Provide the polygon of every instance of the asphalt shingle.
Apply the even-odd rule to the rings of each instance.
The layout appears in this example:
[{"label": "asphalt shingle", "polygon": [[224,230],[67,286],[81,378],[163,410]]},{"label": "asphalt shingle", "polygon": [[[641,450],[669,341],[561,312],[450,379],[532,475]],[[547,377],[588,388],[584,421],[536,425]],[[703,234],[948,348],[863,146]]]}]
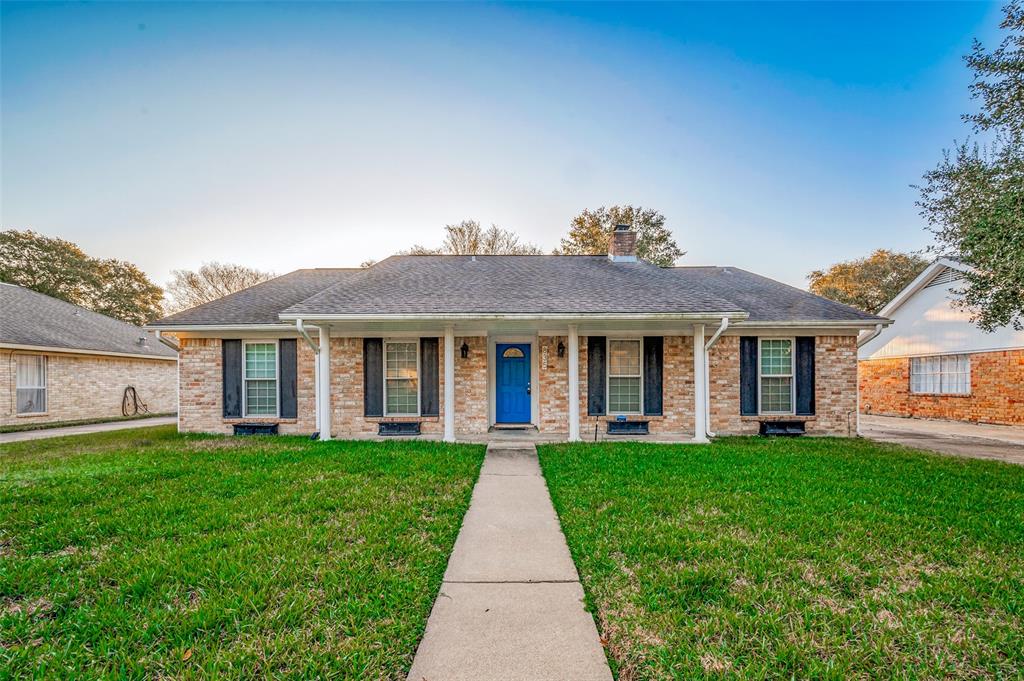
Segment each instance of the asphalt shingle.
[{"label": "asphalt shingle", "polygon": [[282,323],[278,316],[283,310],[359,273],[359,269],[328,268],[324,269],[303,269],[292,272],[213,301],[169,316],[151,323],[151,327],[193,325],[260,324]]},{"label": "asphalt shingle", "polygon": [[284,314],[314,316],[318,314],[384,315],[423,314],[601,314],[743,312],[738,306],[708,291],[697,283],[681,286],[671,272],[645,262],[613,262],[604,256],[393,256],[285,310]]},{"label": "asphalt shingle", "polygon": [[499,314],[624,314],[747,313],[750,321],[872,321],[880,318],[740,269],[728,267],[660,268],[644,262],[613,262],[603,256],[393,256],[369,268],[300,270],[151,324],[157,327],[277,324],[281,314],[314,317],[318,315]]},{"label": "asphalt shingle", "polygon": [[13,284],[0,282],[0,343],[29,346],[130,354],[157,357],[175,357],[176,353],[143,329],[72,304]]}]

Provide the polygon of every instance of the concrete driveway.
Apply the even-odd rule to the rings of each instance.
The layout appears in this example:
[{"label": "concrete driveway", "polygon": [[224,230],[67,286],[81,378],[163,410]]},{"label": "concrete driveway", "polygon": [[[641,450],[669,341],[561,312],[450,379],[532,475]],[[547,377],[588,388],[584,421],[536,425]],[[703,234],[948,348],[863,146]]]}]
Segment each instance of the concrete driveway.
[{"label": "concrete driveway", "polygon": [[871,415],[862,415],[860,421],[862,435],[868,438],[936,452],[974,458],[997,460],[1024,465],[1024,426],[1000,426],[937,420],[901,418]]},{"label": "concrete driveway", "polygon": [[0,444],[67,436],[155,426],[175,424],[177,420],[177,416],[157,417],[93,424],[4,433],[0,433]]}]

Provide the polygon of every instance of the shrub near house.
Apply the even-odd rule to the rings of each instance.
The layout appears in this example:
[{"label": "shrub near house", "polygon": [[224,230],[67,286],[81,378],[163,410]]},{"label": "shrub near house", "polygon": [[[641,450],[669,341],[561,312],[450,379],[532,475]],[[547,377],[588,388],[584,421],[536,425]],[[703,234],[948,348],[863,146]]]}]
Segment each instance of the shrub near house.
[{"label": "shrub near house", "polygon": [[521,427],[572,440],[622,430],[638,436],[705,441],[709,432],[725,434],[755,433],[773,423],[819,435],[850,435],[856,424],[856,334],[888,321],[733,267],[660,268],[635,258],[635,233],[622,225],[614,231],[609,256],[394,256],[365,269],[300,270],[154,323],[154,328],[173,330],[181,339],[180,427],[186,431],[231,432],[241,424],[270,424],[287,433],[320,432],[325,439],[395,432],[420,433],[452,439],[483,434],[493,427]]}]

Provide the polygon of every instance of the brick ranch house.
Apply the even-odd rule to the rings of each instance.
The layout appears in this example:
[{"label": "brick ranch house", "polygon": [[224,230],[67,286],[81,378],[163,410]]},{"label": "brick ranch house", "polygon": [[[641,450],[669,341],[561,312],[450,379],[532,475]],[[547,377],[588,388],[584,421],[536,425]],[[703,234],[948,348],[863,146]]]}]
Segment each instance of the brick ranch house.
[{"label": "brick ranch house", "polygon": [[448,440],[483,437],[493,428],[523,428],[550,437],[574,440],[619,433],[663,439],[705,441],[713,434],[756,434],[764,427],[782,427],[818,435],[851,435],[857,429],[856,334],[888,321],[736,268],[706,267],[659,268],[635,258],[635,233],[622,225],[615,230],[609,256],[394,256],[365,269],[303,269],[156,322],[152,328],[173,331],[180,339],[180,430],[229,433],[258,423],[283,433],[320,433],[321,439],[416,433]]},{"label": "brick ranch house", "polygon": [[176,410],[177,354],[143,329],[16,285],[0,282],[0,397],[0,426],[8,426],[120,417],[126,387],[132,386],[151,413],[168,413]]},{"label": "brick ranch house", "polygon": [[933,263],[881,310],[879,314],[894,319],[893,325],[864,339],[859,350],[861,408],[863,413],[907,417],[947,419],[1005,425],[1024,424],[1024,332],[1005,326],[986,333],[970,321],[970,312],[953,307],[965,265],[956,260],[943,258]]}]

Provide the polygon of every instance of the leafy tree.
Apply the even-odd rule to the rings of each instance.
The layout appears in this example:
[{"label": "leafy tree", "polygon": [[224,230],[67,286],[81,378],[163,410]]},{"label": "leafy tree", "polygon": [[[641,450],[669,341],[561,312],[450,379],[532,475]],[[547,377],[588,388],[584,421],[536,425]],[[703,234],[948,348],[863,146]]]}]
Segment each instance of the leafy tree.
[{"label": "leafy tree", "polygon": [[142,325],[162,315],[161,289],[152,283],[141,270],[126,261],[97,259],[86,255],[76,244],[57,238],[47,237],[32,231],[7,230],[0,233],[0,280],[20,285],[42,293],[133,324]]},{"label": "leafy tree", "polygon": [[834,264],[826,270],[815,270],[808,275],[811,292],[841,303],[847,304],[870,313],[876,313],[890,301],[928,265],[928,260],[916,254],[899,253],[879,248],[867,257]]},{"label": "leafy tree", "polygon": [[464,220],[458,223],[445,225],[446,237],[441,247],[433,249],[419,245],[415,245],[402,253],[410,255],[433,255],[440,254],[463,255],[534,255],[543,254],[542,250],[533,244],[521,241],[520,237],[512,231],[503,229],[493,224],[485,230],[477,220]]},{"label": "leafy tree", "polygon": [[925,175],[918,205],[937,241],[936,250],[959,258],[972,267],[965,275],[955,305],[971,312],[973,320],[986,332],[1008,324],[1019,330],[1024,328],[1024,12],[1019,2],[1015,1],[1004,7],[1005,17],[1000,26],[1010,33],[994,51],[988,53],[978,40],[965,60],[974,73],[974,82],[970,87],[973,98],[981,101],[981,111],[964,116],[976,133],[987,133],[990,138],[987,144],[964,142],[944,152],[942,163]]},{"label": "leafy tree", "polygon": [[143,325],[163,315],[162,305],[163,293],[161,288],[152,283],[138,267],[127,261],[112,259],[96,261],[99,274],[97,278],[98,285],[92,294],[89,308],[97,312],[137,325]]},{"label": "leafy tree", "polygon": [[235,264],[213,262],[203,263],[197,271],[185,270],[172,270],[172,280],[167,284],[168,308],[171,313],[187,309],[215,300],[273,278],[275,274]]},{"label": "leafy tree", "polygon": [[630,205],[602,207],[592,211],[587,209],[572,219],[568,235],[562,239],[556,253],[575,255],[594,255],[607,254],[613,229],[618,224],[630,224],[637,233],[637,257],[663,267],[670,267],[684,254],[675,241],[670,230],[665,226],[666,218],[658,211]]}]

